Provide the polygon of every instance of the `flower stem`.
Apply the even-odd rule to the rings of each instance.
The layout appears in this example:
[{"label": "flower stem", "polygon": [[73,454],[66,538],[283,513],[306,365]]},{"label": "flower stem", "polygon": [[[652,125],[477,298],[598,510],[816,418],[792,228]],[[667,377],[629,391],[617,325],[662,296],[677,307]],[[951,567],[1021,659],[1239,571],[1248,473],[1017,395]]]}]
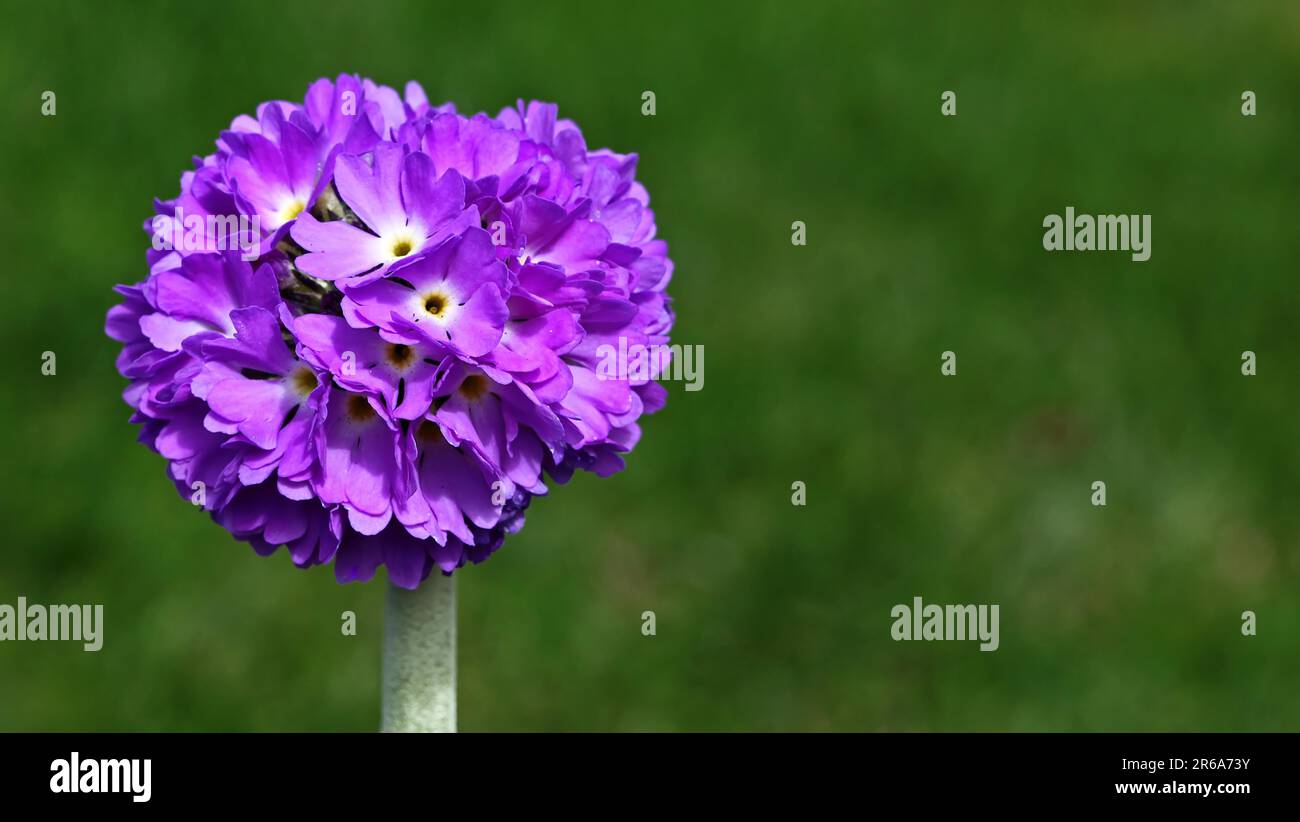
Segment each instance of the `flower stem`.
[{"label": "flower stem", "polygon": [[436,570],[414,591],[399,588],[389,583],[386,597],[382,675],[382,730],[386,732],[456,732],[456,607],[454,578],[443,575]]}]

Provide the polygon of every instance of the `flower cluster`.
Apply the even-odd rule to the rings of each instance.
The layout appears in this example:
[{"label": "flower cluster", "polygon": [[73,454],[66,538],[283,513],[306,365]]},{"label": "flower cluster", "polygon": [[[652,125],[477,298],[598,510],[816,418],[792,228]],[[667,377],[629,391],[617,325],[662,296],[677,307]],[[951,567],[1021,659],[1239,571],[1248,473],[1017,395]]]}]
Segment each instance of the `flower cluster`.
[{"label": "flower cluster", "polygon": [[[156,203],[146,280],[117,289],[124,299],[107,313],[106,333],[124,346],[117,361],[143,442],[163,456],[180,494],[207,509],[217,523],[264,555],[283,545],[299,567],[332,562],[339,582],[370,579],[382,563],[395,584],[413,589],[436,567],[444,573],[484,559],[522,526],[529,501],[580,468],[604,476],[617,472],[639,437],[638,417],[662,408],[666,391],[652,379],[597,374],[598,347],[620,344],[666,344],[673,317],[665,290],[673,269],[642,185],[635,180],[636,156],[588,149],[581,131],[548,103],[521,103],[494,116],[458,114],[452,105],[432,106],[415,82],[399,92],[352,75],[313,82],[301,104],[273,100],[235,121],[182,178],[179,197]],[[254,225],[236,250],[220,242],[222,226]],[[187,242],[158,244],[164,234]]]}]

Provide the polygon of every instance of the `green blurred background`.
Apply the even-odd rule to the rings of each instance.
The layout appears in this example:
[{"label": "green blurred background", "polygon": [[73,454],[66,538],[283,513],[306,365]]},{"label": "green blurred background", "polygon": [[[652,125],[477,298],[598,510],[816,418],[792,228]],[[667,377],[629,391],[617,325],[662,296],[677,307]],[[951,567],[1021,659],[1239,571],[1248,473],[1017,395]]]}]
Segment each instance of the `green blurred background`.
[{"label": "green blurred background", "polygon": [[[0,730],[376,729],[383,583],[339,587],[330,570],[296,571],[283,553],[262,560],[176,496],[161,459],[136,443],[102,323],[115,284],[142,278],[151,197],[175,195],[179,174],[234,116],[269,98],[299,98],[313,78],[352,70],[394,86],[418,78],[434,100],[492,112],[520,97],[556,100],[594,145],[641,152],[641,172],[675,261],[676,341],[706,347],[705,390],[689,394],[677,383],[621,476],[581,478],[531,508],[527,528],[486,564],[459,572],[462,729],[1300,730],[1300,466],[1296,201],[1300,186],[1300,7],[1293,3],[650,3],[373,3],[7,4],[0,39],[0,214],[7,265],[0,320],[8,366],[0,403],[0,601],[104,603],[105,648],[85,654],[76,643],[0,643]],[[1082,212],[1153,214],[1153,257],[1043,252],[1041,219],[1072,205]],[[937,603],[999,603],[1001,650],[981,654],[973,643],[892,642],[889,609],[918,595]],[[958,117],[940,117],[940,93],[957,91]],[[940,377],[941,351],[958,352],[958,376]],[[1242,90],[1257,92],[1258,117],[1240,116]],[[1244,349],[1258,353],[1258,377],[1239,373]],[[1108,506],[1089,504],[1093,480],[1108,483]],[[1245,609],[1258,613],[1258,637],[1240,635]],[[57,116],[40,116],[42,91],[57,92]],[[791,221],[807,223],[807,247],[791,246]],[[40,376],[44,350],[57,352],[58,376]],[[357,612],[358,636],[340,634],[342,611]],[[657,117],[640,115],[642,91],[657,93]],[[808,484],[807,507],[790,504],[794,480]],[[657,612],[657,636],[641,635],[642,611]]]}]

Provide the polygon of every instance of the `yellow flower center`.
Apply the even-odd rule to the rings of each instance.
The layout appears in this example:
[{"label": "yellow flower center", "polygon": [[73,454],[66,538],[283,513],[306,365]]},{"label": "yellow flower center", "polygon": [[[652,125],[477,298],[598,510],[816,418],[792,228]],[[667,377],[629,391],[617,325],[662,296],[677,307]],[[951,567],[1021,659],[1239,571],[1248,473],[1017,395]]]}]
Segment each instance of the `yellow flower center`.
[{"label": "yellow flower center", "polygon": [[431,315],[441,320],[450,304],[450,300],[443,294],[436,292],[425,296],[424,310]]},{"label": "yellow flower center", "polygon": [[279,212],[278,216],[281,223],[287,222],[295,218],[305,210],[306,204],[301,200],[293,200],[282,207]]}]

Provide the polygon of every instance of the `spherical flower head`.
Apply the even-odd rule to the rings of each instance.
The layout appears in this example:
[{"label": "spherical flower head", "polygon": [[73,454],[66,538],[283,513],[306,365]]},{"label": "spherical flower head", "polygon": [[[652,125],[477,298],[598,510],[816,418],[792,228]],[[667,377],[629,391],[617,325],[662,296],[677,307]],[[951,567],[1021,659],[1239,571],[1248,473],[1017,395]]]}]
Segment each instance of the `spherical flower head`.
[{"label": "spherical flower head", "polygon": [[392,583],[413,589],[435,569],[444,574],[486,558],[522,527],[531,500],[582,469],[605,477],[618,471],[640,436],[639,418],[663,407],[667,392],[646,374],[611,374],[600,367],[602,346],[665,345],[674,320],[666,290],[673,269],[631,155],[588,150],[582,132],[550,103],[521,102],[496,114],[460,115],[452,105],[432,106],[417,83],[399,92],[353,75],[313,82],[301,103],[274,100],[235,120],[216,140],[216,150],[182,175],[179,196],[156,204],[144,281],[117,289],[124,299],[107,313],[106,333],[124,346],[117,362],[141,441],[163,456],[179,493],[264,556],[283,546],[300,568],[332,562],[339,582],[369,580],[383,564]]}]

